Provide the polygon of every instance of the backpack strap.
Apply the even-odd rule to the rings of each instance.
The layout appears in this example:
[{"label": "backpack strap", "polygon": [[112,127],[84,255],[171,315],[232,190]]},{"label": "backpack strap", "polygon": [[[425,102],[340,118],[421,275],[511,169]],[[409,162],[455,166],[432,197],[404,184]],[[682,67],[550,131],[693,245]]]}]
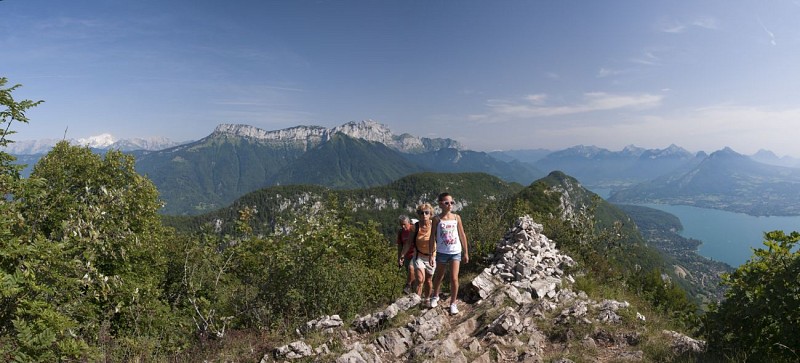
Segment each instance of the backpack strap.
[{"label": "backpack strap", "polygon": [[414,245],[415,250],[415,254],[414,258],[418,257],[417,256],[418,251],[416,247],[416,239],[419,227],[419,222],[415,222],[414,224],[414,228],[410,234],[409,236],[410,240]]}]

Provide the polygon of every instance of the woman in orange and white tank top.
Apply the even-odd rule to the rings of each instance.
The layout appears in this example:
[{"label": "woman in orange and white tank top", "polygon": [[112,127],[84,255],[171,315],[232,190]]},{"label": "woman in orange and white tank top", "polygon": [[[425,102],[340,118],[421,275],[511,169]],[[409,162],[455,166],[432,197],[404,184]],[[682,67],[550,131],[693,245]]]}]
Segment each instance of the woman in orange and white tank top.
[{"label": "woman in orange and white tank top", "polygon": [[430,297],[432,286],[432,281],[435,265],[431,234],[432,228],[433,207],[427,203],[423,203],[418,206],[416,212],[419,217],[419,221],[412,230],[411,240],[413,241],[412,245],[414,249],[414,258],[412,264],[415,268],[416,284],[416,294],[425,298]]}]

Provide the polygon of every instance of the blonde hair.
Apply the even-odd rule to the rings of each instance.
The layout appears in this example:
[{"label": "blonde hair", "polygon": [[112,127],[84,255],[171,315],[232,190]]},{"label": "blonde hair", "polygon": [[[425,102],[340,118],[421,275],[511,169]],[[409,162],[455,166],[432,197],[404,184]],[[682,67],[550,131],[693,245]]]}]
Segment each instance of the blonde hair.
[{"label": "blonde hair", "polygon": [[431,212],[432,213],[434,213],[434,210],[431,204],[427,203],[422,203],[417,206],[416,211],[420,211],[427,210]]}]

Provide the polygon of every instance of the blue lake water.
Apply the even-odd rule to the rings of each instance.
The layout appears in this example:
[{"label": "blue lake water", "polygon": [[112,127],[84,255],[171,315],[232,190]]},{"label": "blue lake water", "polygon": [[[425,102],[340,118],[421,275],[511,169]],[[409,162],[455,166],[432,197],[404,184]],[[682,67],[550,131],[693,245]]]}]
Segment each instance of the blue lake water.
[{"label": "blue lake water", "polygon": [[684,228],[680,233],[684,237],[697,239],[703,242],[698,249],[700,255],[716,260],[725,262],[736,267],[747,261],[752,255],[752,248],[763,248],[764,232],[782,230],[787,233],[794,231],[800,231],[800,216],[780,217],[776,216],[764,217],[757,217],[744,214],[689,206],[648,204],[644,206],[664,211],[677,216],[680,220]]},{"label": "blue lake water", "polygon": [[[679,218],[684,229],[680,233],[683,237],[696,239],[703,242],[698,249],[699,254],[711,259],[725,262],[734,267],[738,266],[746,262],[752,255],[752,248],[763,248],[763,234],[768,231],[781,230],[787,233],[794,231],[800,231],[800,216],[784,216],[756,217],[741,213],[736,213],[718,210],[678,205],[646,204],[645,206],[667,212]],[[608,190],[593,191],[603,197],[607,198]]]}]

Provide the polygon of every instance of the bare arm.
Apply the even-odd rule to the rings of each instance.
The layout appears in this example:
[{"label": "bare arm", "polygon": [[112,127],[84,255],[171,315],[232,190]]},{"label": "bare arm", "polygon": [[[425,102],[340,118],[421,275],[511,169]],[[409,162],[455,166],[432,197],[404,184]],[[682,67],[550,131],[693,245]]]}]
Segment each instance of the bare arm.
[{"label": "bare arm", "polygon": [[398,231],[397,234],[396,241],[398,254],[398,258],[402,257],[403,256],[401,253],[404,247],[404,242],[401,237],[402,235],[402,231]]},{"label": "bare arm", "polygon": [[402,266],[403,262],[403,258],[404,254],[403,254],[405,246],[405,242],[402,238],[402,230],[398,231],[397,238],[397,248],[398,252],[397,259],[397,264],[398,266]]},{"label": "bare arm", "polygon": [[457,224],[457,229],[462,249],[462,258],[465,264],[469,262],[468,245],[466,235],[464,231],[462,221],[459,215],[456,215],[458,223]]},{"label": "bare arm", "polygon": [[431,254],[432,256],[436,254],[437,250],[437,243],[436,239],[438,234],[438,227],[440,219],[439,216],[435,216],[432,220],[431,234],[430,239],[430,248]]}]

